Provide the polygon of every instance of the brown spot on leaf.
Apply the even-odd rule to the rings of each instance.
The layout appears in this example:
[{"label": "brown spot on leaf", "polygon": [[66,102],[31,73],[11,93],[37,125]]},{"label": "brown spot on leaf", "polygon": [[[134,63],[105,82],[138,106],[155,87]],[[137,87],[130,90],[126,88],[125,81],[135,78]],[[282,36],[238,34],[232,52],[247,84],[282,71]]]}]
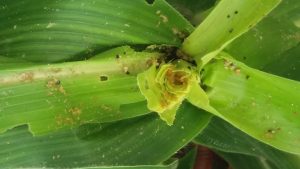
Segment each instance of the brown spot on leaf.
[{"label": "brown spot on leaf", "polygon": [[[168,17],[162,14],[160,10],[156,11],[156,14],[159,16],[163,23],[167,23],[168,21]],[[160,20],[158,25],[159,27],[160,24]]]},{"label": "brown spot on leaf", "polygon": [[100,106],[101,109],[105,111],[112,111],[113,109],[113,108],[107,105],[104,104]]},{"label": "brown spot on leaf", "polygon": [[146,64],[147,68],[151,67],[153,64],[154,63],[156,62],[152,59],[148,59],[146,62]]},{"label": "brown spot on leaf", "polygon": [[54,73],[58,73],[62,71],[62,69],[60,68],[51,68],[51,71]]},{"label": "brown spot on leaf", "polygon": [[237,75],[239,75],[241,71],[241,69],[237,68],[234,70]]},{"label": "brown spot on leaf", "polygon": [[75,107],[70,109],[69,108],[69,112],[74,116],[79,116],[81,113],[81,109],[77,108],[79,107]]},{"label": "brown spot on leaf", "polygon": [[177,36],[181,39],[183,39],[187,37],[187,33],[186,35],[185,33],[181,31],[176,28],[172,28],[172,30],[173,34]]},{"label": "brown spot on leaf", "polygon": [[30,72],[25,72],[27,73],[21,73],[19,76],[20,81],[23,82],[32,82],[34,79],[34,73]]},{"label": "brown spot on leaf", "polygon": [[49,90],[49,91],[48,95],[52,95],[55,93],[53,92],[58,92],[64,95],[66,95],[66,92],[63,86],[62,85],[60,80],[55,78],[52,78],[48,80],[46,86]]},{"label": "brown spot on leaf", "polygon": [[68,117],[64,117],[61,115],[59,115],[55,117],[56,124],[60,127],[61,126],[69,125],[73,125],[74,124],[74,120],[72,118]]},{"label": "brown spot on leaf", "polygon": [[168,21],[168,17],[162,14],[159,15],[159,16],[162,20],[163,23],[167,23]]},{"label": "brown spot on leaf", "polygon": [[273,139],[277,133],[282,129],[280,128],[272,128],[268,129],[265,133],[265,137],[268,139]]}]

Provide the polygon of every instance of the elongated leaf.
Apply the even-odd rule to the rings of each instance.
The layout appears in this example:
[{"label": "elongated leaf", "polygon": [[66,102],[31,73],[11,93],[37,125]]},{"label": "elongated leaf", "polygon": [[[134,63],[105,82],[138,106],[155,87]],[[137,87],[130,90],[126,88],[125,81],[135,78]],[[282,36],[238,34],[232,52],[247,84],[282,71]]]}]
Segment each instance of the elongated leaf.
[{"label": "elongated leaf", "polygon": [[[206,146],[211,148],[215,150],[227,160],[228,160],[232,166],[233,164],[238,165],[242,168],[242,166],[247,164],[253,168],[259,168],[260,165],[263,164],[274,166],[279,169],[285,169],[300,168],[300,156],[298,156],[280,151],[260,142],[246,134],[224,121],[218,118],[213,118],[207,127],[199,134],[195,140],[198,143]],[[263,167],[263,169],[268,169],[267,167]],[[249,160],[249,162],[246,161]]]},{"label": "elongated leaf", "polygon": [[[238,0],[222,0],[215,8],[206,19],[205,21],[201,23],[195,31],[187,38],[182,45],[183,52],[191,56],[196,57],[200,59],[205,56],[208,58],[212,58],[227,45],[233,40],[248,30],[260,20],[274,8],[281,0],[246,0],[242,1]],[[205,55],[209,54],[209,56]]]},{"label": "elongated leaf", "polygon": [[86,0],[85,1],[75,0],[71,1],[67,0],[54,1],[50,0],[21,0],[4,0],[0,2],[0,18],[1,22],[0,29],[0,55],[11,57],[17,57],[32,61],[53,62],[62,61],[72,59],[81,59],[103,50],[115,46],[130,45],[166,44],[179,46],[181,42],[181,35],[190,33],[194,28],[171,7],[163,0],[156,0],[151,6],[144,0],[133,0],[129,1],[117,0],[102,1]]},{"label": "elongated leaf", "polygon": [[28,167],[58,167],[62,168],[95,166],[138,165],[149,165],[158,164],[166,160],[175,152],[192,140],[207,124],[211,115],[196,108],[185,102],[179,111],[174,125],[171,127],[167,125],[154,114],[109,124],[89,124],[82,126],[78,129],[63,131],[59,131],[48,135],[32,137],[26,126],[15,128],[5,133],[0,135],[0,166],[5,168]]},{"label": "elongated leaf", "polygon": [[250,68],[243,64],[230,58],[223,54],[224,57],[215,61],[205,68],[205,71],[203,79],[203,85],[207,86],[208,90],[207,89],[211,105],[222,114],[223,118],[232,124],[255,138],[284,151],[300,154],[300,149],[298,145],[300,140],[300,119],[298,118],[300,109],[300,100],[298,92],[300,89],[300,83],[298,82],[282,78]]},{"label": "elongated leaf", "polygon": [[[0,131],[2,132],[6,130],[22,124],[29,124],[30,130],[35,134],[41,134],[61,128],[66,127],[73,127],[84,123],[113,121],[145,114],[149,112],[146,106],[145,98],[141,94],[137,86],[136,73],[145,69],[161,55],[157,53],[135,52],[128,47],[121,47],[106,52],[90,60],[66,63],[47,65],[34,66],[18,69],[19,68],[0,70]],[[6,68],[6,65],[2,65],[2,69]]]},{"label": "elongated leaf", "polygon": [[[300,41],[300,27],[299,23],[300,19],[299,13],[300,9],[300,1],[296,0],[285,0],[256,26],[248,32],[237,39],[231,44],[230,44],[226,50],[229,53],[237,59],[255,68],[262,69],[267,65],[276,62],[281,63],[277,60],[284,60],[285,57],[283,53],[284,53],[297,45]],[[275,71],[277,72],[281,70]]]}]

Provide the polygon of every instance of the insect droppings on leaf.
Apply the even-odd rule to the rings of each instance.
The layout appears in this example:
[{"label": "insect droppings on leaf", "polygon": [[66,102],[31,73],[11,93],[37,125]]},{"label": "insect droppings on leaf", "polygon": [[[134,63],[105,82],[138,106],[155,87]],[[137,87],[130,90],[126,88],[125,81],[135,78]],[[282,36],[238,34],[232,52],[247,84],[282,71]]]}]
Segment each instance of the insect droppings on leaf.
[{"label": "insect droppings on leaf", "polygon": [[123,67],[123,72],[128,75],[130,74],[129,70],[130,69],[126,66]]},{"label": "insect droppings on leaf", "polygon": [[100,81],[107,81],[108,80],[108,76],[102,75],[100,77]]},{"label": "insect droppings on leaf", "polygon": [[272,128],[268,129],[265,133],[265,137],[268,139],[270,139],[274,138],[274,136],[282,129],[280,128]]},{"label": "insect droppings on leaf", "polygon": [[61,81],[57,79],[55,83],[55,85],[60,85],[61,83]]},{"label": "insect droppings on leaf", "polygon": [[52,78],[48,80],[46,86],[50,91],[48,95],[53,95],[53,92],[58,92],[64,95],[66,95],[66,92],[62,85],[60,80],[55,78]]}]

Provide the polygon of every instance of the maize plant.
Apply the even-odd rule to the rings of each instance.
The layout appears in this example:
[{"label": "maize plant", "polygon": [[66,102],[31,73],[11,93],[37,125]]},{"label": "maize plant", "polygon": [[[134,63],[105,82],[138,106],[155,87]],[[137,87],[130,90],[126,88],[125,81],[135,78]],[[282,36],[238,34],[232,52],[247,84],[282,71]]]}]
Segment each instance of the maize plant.
[{"label": "maize plant", "polygon": [[130,0],[0,0],[0,168],[80,168],[119,169],[286,169],[300,169],[300,0],[223,0]]}]

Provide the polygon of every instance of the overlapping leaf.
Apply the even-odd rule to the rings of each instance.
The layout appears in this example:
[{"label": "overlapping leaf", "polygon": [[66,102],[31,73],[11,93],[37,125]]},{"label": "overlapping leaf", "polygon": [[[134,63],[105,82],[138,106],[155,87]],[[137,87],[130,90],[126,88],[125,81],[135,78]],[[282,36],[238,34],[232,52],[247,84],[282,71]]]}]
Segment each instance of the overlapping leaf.
[{"label": "overlapping leaf", "polygon": [[0,29],[0,55],[22,58],[27,60],[43,62],[55,62],[73,59],[78,59],[87,58],[103,50],[114,46],[131,45],[165,44],[179,46],[185,34],[189,34],[194,28],[180,15],[163,0],[157,0],[151,5],[143,0],[134,0],[130,1],[116,0],[103,1],[85,0],[84,2],[79,0],[60,0],[56,1],[48,0],[24,0],[20,1],[16,0],[4,0],[0,2],[0,18],[1,22]]},{"label": "overlapping leaf", "polygon": [[186,38],[182,45],[182,51],[186,54],[190,56],[195,57],[198,62],[205,56],[204,64],[213,57],[231,42],[236,38],[247,31],[259,21],[274,8],[275,8],[281,0],[248,0],[244,1],[234,0],[223,0],[218,4],[210,14],[196,29],[190,36]]},{"label": "overlapping leaf", "polygon": [[[273,62],[281,62],[279,61],[285,58],[284,53],[298,45],[300,41],[300,29],[299,22],[300,18],[299,14],[300,8],[300,1],[296,0],[283,0],[282,3],[256,26],[248,32],[237,39],[231,44],[230,44],[226,50],[228,52],[237,59],[255,68],[262,69],[267,65]],[[279,69],[284,68],[280,66]],[[281,70],[277,70],[276,73],[280,71]],[[287,66],[291,67],[292,65]]]},{"label": "overlapping leaf", "polygon": [[0,166],[6,168],[33,167],[57,167],[61,168],[99,166],[136,165],[158,164],[169,158],[175,152],[194,138],[207,124],[211,116],[210,114],[200,111],[189,104],[185,103],[180,110],[174,125],[171,127],[167,125],[154,114],[114,123],[104,124],[93,124],[83,125],[78,129],[61,131],[46,135],[33,137],[26,126],[15,128],[5,133],[0,135]]},{"label": "overlapping leaf", "polygon": [[274,58],[273,61],[269,62],[268,64],[264,66],[263,70],[281,76],[299,81],[300,81],[300,76],[299,72],[300,66],[300,60],[299,56],[300,52],[300,43],[295,47],[290,49],[281,54],[278,58]]},{"label": "overlapping leaf", "polygon": [[0,132],[4,132],[8,129],[24,124],[28,124],[31,131],[35,134],[43,134],[58,129],[66,127],[74,127],[85,123],[114,121],[142,115],[149,112],[145,105],[144,98],[141,94],[137,86],[136,73],[144,70],[161,55],[158,53],[134,52],[130,47],[120,47],[101,54],[90,60],[48,65],[29,66],[24,68],[9,68],[5,64],[1,66],[0,79]]},{"label": "overlapping leaf", "polygon": [[233,167],[238,168],[242,168],[246,167],[251,168],[255,168],[268,169],[268,167],[274,169],[286,169],[299,168],[300,164],[299,160],[300,156],[298,156],[280,151],[273,148],[258,141],[239,130],[234,127],[226,122],[218,118],[213,118],[207,127],[203,131],[195,140],[196,142],[209,147],[215,150],[227,160]]},{"label": "overlapping leaf", "polygon": [[300,125],[299,117],[300,105],[298,92],[300,89],[300,82],[294,81],[269,74],[250,68],[243,64],[223,54],[222,59],[218,59],[205,67],[203,78],[203,85],[206,86],[211,106],[215,108],[222,116],[226,120],[243,131],[264,142],[282,150],[294,153],[300,154],[300,150],[298,145],[300,140]]}]

